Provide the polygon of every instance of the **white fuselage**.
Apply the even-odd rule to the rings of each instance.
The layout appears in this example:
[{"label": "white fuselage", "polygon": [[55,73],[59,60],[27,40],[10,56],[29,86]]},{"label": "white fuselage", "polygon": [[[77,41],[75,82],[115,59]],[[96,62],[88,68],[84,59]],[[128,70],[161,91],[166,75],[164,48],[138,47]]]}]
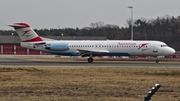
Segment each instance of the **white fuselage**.
[{"label": "white fuselage", "polygon": [[[60,41],[55,40],[53,41],[32,42],[21,42],[21,46],[26,48],[38,50],[48,52],[54,54],[69,56],[82,56],[79,51],[80,50],[82,50],[95,51],[95,53],[91,55],[96,56],[162,56],[167,55],[174,54],[175,50],[172,48],[167,46],[164,42],[158,41],[140,41],[122,40],[116,40],[92,41],[76,41],[64,40]],[[68,43],[68,49],[66,50],[53,50],[47,49],[45,48],[47,44],[58,43],[62,43],[60,42],[65,43],[63,42]],[[85,56],[86,56],[85,52],[84,55]],[[99,50],[99,54],[98,52]],[[88,54],[87,56],[89,56]],[[46,44],[43,44],[44,43]]]}]

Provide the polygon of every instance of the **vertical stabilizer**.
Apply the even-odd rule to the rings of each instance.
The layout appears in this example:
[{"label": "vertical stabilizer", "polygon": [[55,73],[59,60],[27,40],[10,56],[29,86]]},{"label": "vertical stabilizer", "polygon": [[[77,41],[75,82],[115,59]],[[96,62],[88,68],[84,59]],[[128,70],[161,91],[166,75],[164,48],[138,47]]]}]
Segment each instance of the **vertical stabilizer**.
[{"label": "vertical stabilizer", "polygon": [[36,42],[43,41],[41,37],[37,35],[37,34],[28,24],[24,23],[15,23],[10,25],[8,25],[14,28],[19,36],[21,38],[22,42]]}]

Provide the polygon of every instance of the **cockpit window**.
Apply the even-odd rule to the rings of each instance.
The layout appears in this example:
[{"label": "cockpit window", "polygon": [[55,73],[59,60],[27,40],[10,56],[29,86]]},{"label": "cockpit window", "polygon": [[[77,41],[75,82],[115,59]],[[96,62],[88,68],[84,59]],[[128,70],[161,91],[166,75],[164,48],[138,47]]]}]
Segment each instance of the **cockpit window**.
[{"label": "cockpit window", "polygon": [[167,47],[167,45],[161,45],[161,47]]}]

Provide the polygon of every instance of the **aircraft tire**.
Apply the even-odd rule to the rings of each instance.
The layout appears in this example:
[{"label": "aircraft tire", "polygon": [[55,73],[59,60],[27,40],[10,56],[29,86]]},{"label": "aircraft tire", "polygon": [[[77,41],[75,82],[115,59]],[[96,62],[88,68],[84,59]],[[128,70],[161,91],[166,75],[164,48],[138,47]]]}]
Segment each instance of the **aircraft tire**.
[{"label": "aircraft tire", "polygon": [[159,63],[159,60],[157,59],[154,61],[157,63]]},{"label": "aircraft tire", "polygon": [[93,62],[93,58],[91,57],[89,58],[88,59],[88,63],[92,63]]}]

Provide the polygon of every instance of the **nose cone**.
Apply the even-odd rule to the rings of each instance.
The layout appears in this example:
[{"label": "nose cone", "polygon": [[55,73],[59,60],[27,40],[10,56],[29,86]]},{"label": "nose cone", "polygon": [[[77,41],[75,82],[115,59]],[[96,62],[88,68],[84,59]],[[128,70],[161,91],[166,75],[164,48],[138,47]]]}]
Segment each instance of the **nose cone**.
[{"label": "nose cone", "polygon": [[168,47],[168,48],[164,50],[164,55],[170,55],[175,53],[175,50],[172,48]]}]

